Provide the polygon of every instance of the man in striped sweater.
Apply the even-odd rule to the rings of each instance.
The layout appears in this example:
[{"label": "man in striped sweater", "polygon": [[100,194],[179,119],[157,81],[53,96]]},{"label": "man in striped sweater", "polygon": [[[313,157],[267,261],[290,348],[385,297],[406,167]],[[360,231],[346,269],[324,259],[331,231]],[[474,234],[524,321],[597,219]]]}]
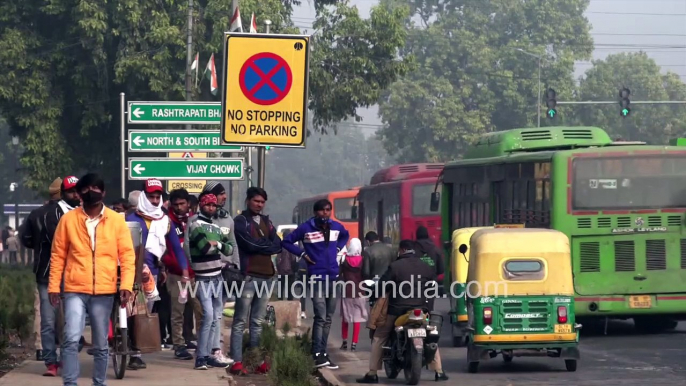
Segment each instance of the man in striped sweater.
[{"label": "man in striped sweater", "polygon": [[223,256],[231,256],[235,246],[212,219],[217,210],[217,197],[211,193],[202,196],[199,205],[199,213],[190,218],[186,231],[185,244],[190,256],[192,269],[195,273],[197,286],[196,295],[202,306],[203,314],[196,352],[195,369],[204,370],[209,367],[220,367],[225,368],[231,365],[232,361],[227,362],[210,355],[216,334],[220,334],[222,329],[220,323],[223,310],[223,278],[221,272],[225,263]]}]

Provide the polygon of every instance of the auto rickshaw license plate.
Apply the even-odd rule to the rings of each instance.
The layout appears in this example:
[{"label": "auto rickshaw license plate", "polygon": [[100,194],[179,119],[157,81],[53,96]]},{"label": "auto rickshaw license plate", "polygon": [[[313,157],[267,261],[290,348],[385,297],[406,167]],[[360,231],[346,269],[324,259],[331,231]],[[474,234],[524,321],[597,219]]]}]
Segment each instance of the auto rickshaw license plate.
[{"label": "auto rickshaw license plate", "polygon": [[643,295],[645,296],[630,296],[629,301],[630,308],[651,308],[652,304],[652,300],[650,296]]},{"label": "auto rickshaw license plate", "polygon": [[556,324],[554,328],[556,334],[557,333],[571,333],[572,331],[572,326],[569,324]]},{"label": "auto rickshaw license plate", "polygon": [[424,329],[408,329],[407,332],[409,338],[422,337],[426,337],[426,330]]}]

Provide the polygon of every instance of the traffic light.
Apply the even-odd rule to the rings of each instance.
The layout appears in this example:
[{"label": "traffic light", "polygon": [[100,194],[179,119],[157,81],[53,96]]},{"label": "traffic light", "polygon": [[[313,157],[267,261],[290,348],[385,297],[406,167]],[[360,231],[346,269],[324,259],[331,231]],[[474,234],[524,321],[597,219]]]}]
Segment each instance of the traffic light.
[{"label": "traffic light", "polygon": [[620,102],[619,102],[621,107],[620,114],[623,117],[627,117],[630,113],[630,98],[629,100],[630,95],[630,91],[628,88],[624,88],[619,91]]},{"label": "traffic light", "polygon": [[546,104],[548,109],[546,114],[549,119],[553,119],[557,114],[557,112],[555,108],[557,103],[556,98],[556,93],[554,89],[550,88],[547,91],[547,99]]}]

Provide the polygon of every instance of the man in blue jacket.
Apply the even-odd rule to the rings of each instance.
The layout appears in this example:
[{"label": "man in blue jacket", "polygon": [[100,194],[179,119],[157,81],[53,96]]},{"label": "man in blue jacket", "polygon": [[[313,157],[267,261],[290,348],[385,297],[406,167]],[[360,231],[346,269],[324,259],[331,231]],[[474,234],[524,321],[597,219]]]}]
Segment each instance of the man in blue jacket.
[{"label": "man in blue jacket", "polygon": [[[326,352],[329,333],[333,315],[336,307],[335,288],[335,282],[339,274],[339,265],[337,259],[337,255],[346,245],[349,239],[349,234],[342,224],[330,219],[332,204],[329,200],[321,199],[314,204],[314,216],[302,224],[285,238],[282,243],[283,248],[305,260],[307,264],[307,275],[317,282],[312,289],[312,298],[314,314],[312,353],[314,357],[316,367],[339,368],[331,360]],[[296,243],[301,241],[304,248],[304,252]]]}]

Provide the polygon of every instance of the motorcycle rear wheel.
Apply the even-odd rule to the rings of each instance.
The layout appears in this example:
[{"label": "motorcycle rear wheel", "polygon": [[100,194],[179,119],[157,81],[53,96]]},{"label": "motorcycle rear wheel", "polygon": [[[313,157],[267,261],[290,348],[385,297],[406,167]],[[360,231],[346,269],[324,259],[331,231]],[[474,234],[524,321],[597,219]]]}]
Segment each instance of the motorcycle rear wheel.
[{"label": "motorcycle rear wheel", "polygon": [[423,360],[423,355],[418,352],[414,346],[411,346],[408,351],[409,357],[406,362],[404,370],[404,374],[408,385],[417,385],[419,382],[421,376]]}]

